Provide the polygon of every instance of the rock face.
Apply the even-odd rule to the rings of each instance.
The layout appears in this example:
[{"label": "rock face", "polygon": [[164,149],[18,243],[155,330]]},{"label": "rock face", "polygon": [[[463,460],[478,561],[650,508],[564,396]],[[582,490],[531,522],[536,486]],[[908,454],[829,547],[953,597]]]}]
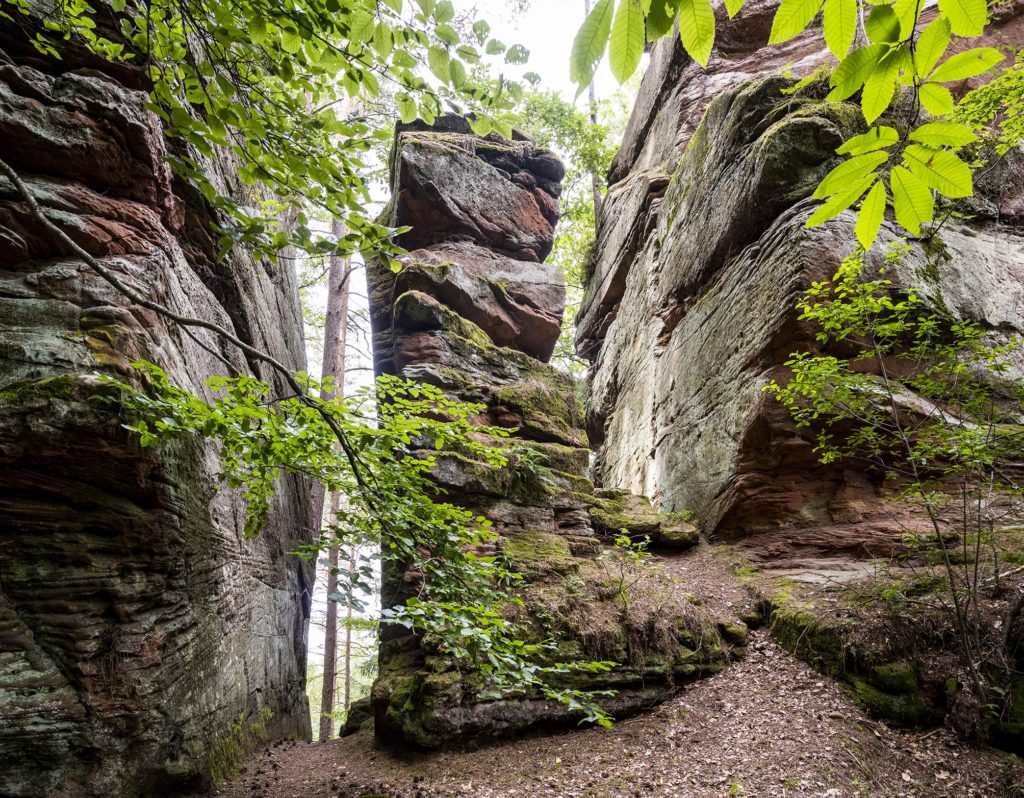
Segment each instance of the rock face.
[{"label": "rock face", "polygon": [[[311,534],[306,488],[294,479],[282,484],[267,533],[251,542],[242,540],[244,505],[239,496],[217,490],[218,459],[214,448],[191,438],[144,450],[120,425],[125,420],[96,377],[102,373],[132,380],[130,362],[143,357],[163,367],[176,384],[202,394],[204,377],[224,372],[224,365],[176,326],[127,302],[34,221],[10,181],[0,180],[0,794],[20,796],[164,795],[230,772],[244,754],[245,741],[308,733],[304,641],[312,573],[288,552]],[[282,264],[236,257],[218,263],[206,205],[167,167],[165,140],[157,119],[145,109],[141,70],[109,65],[68,46],[59,62],[39,56],[14,22],[0,24],[0,136],[3,158],[14,167],[53,222],[136,290],[180,313],[215,321],[297,369],[305,365],[294,275]],[[234,352],[200,331],[198,339],[243,370],[252,368]]]},{"label": "rock face", "polygon": [[[646,494],[662,511],[692,511],[706,535],[733,545],[723,550],[762,567],[772,588],[761,594],[764,615],[778,641],[828,675],[844,680],[860,703],[876,714],[909,725],[941,722],[952,696],[947,679],[957,669],[940,645],[924,642],[916,617],[879,620],[837,609],[836,582],[871,575],[870,558],[890,555],[919,520],[888,498],[880,477],[849,462],[822,467],[810,436],[795,429],[786,410],[761,390],[774,379],[786,382],[785,362],[793,351],[818,351],[813,331],[799,320],[795,302],[813,281],[829,279],[854,246],[853,217],[848,213],[809,231],[803,224],[819,204],[809,198],[818,181],[841,159],[834,152],[840,141],[865,129],[859,107],[825,102],[825,78],[793,94],[783,68],[808,75],[829,58],[820,48],[820,31],[765,50],[775,3],[753,2],[731,23],[721,18],[718,45],[706,72],[690,61],[673,37],[656,46],[622,145],[610,171],[610,188],[599,219],[598,241],[578,319],[577,348],[593,362],[586,425],[597,452],[594,481],[603,486]],[[978,194],[965,219],[948,219],[936,237],[909,241],[909,251],[892,277],[898,291],[913,287],[932,309],[955,319],[975,319],[997,339],[1024,334],[1024,166],[1018,154],[978,181]],[[987,34],[991,46],[1024,44],[1024,3],[1002,6]],[[900,231],[888,220],[870,257],[878,259]],[[822,595],[793,585],[816,580],[836,590],[815,604]],[[1019,748],[1021,723],[1003,721],[1002,734]],[[866,633],[857,639],[854,617],[862,618]],[[1024,694],[1017,681],[1013,707]],[[900,650],[895,640],[914,641]]]},{"label": "rock face", "polygon": [[[809,443],[793,429],[785,412],[760,389],[781,373],[789,353],[814,347],[812,332],[798,322],[794,303],[812,281],[829,278],[854,241],[849,213],[810,231],[802,226],[817,204],[807,198],[821,177],[839,161],[835,146],[864,125],[856,106],[823,103],[824,85],[813,85],[793,96],[783,91],[794,82],[779,75],[787,63],[799,74],[810,72],[828,56],[819,50],[820,32],[763,51],[775,4],[748,3],[738,19],[723,25],[719,45],[706,72],[693,63],[672,38],[656,47],[621,149],[610,171],[611,186],[599,221],[599,241],[578,320],[577,346],[593,363],[587,431],[598,448],[597,482],[646,494],[665,510],[693,510],[707,533],[741,540],[768,559],[802,554],[887,552],[902,523],[879,497],[878,485],[853,467],[820,467]],[[896,278],[958,317],[971,317],[1007,334],[1024,330],[1024,314],[1016,297],[1024,280],[1024,177],[1019,163],[1007,165],[981,198],[974,222],[945,224],[938,241],[915,241]],[[992,44],[1024,40],[1018,5],[1006,11],[991,30]],[[896,237],[896,227],[884,224],[883,243]]]},{"label": "rock face", "polygon": [[[621,665],[608,673],[567,675],[565,686],[619,690],[608,707],[620,714],[669,696],[679,682],[721,669],[725,651],[713,621],[682,592],[643,573],[624,602],[611,565],[600,557],[609,535],[623,528],[663,545],[681,547],[695,543],[695,530],[682,519],[658,516],[645,498],[618,491],[596,492],[587,476],[589,455],[580,399],[572,378],[545,363],[557,338],[564,302],[564,278],[557,267],[541,262],[550,249],[563,168],[554,156],[525,142],[473,136],[464,120],[446,116],[435,126],[398,127],[392,162],[393,201],[385,222],[413,228],[400,242],[411,251],[398,275],[372,264],[369,273],[377,371],[435,384],[455,397],[485,405],[480,422],[510,427],[545,459],[543,475],[500,469],[453,456],[440,456],[433,475],[450,499],[486,515],[500,534],[500,548],[525,579],[519,620],[533,640],[555,639],[557,660],[612,659]],[[381,676],[372,692],[375,727],[381,740],[434,747],[462,740],[505,735],[534,726],[575,721],[565,706],[530,696],[498,701],[481,700],[472,673],[463,673],[412,637],[389,637],[381,647]],[[402,598],[402,568],[385,572],[385,607]]]}]

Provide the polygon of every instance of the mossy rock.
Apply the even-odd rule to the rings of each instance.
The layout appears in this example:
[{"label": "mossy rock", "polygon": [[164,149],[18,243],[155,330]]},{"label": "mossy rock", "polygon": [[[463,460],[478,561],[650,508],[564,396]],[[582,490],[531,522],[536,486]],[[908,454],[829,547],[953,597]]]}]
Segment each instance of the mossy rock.
[{"label": "mossy rock", "polygon": [[915,693],[921,690],[915,666],[906,660],[872,666],[868,674],[868,679],[871,684],[879,689],[889,693]]},{"label": "mossy rock", "polygon": [[568,543],[564,537],[556,534],[532,530],[528,530],[516,533],[503,541],[502,550],[514,568],[528,578],[553,573],[565,573],[575,569],[577,565],[577,558],[573,556]]},{"label": "mossy rock", "polygon": [[736,647],[746,647],[749,642],[749,635],[747,627],[740,623],[735,623],[728,621],[719,621],[717,625],[719,633],[724,641],[730,645]]},{"label": "mossy rock", "polygon": [[846,675],[844,679],[850,686],[854,699],[870,713],[900,726],[917,727],[931,725],[935,719],[935,712],[920,691],[895,693],[887,692],[874,687],[867,679],[851,673]]},{"label": "mossy rock", "polygon": [[590,515],[596,531],[600,533],[614,535],[623,529],[633,537],[649,536],[654,538],[661,533],[661,519],[647,498],[620,489],[600,489],[595,492]]},{"label": "mossy rock", "polygon": [[349,708],[345,722],[340,732],[340,736],[345,737],[356,733],[365,728],[372,720],[372,705],[371,698],[367,696],[352,703]]},{"label": "mossy rock", "polygon": [[586,447],[587,439],[583,427],[584,410],[573,390],[567,391],[547,380],[532,379],[502,386],[495,393],[496,402],[521,418],[520,434],[526,438],[546,442],[553,442],[572,447]]},{"label": "mossy rock", "polygon": [[658,536],[655,542],[658,546],[674,549],[684,549],[693,547],[699,543],[699,529],[690,522],[681,521],[673,524],[662,523]]},{"label": "mossy rock", "polygon": [[31,403],[46,402],[54,399],[70,401],[80,397],[82,384],[80,378],[70,375],[59,375],[35,379],[25,380],[8,385],[0,389],[0,405],[16,406]]}]

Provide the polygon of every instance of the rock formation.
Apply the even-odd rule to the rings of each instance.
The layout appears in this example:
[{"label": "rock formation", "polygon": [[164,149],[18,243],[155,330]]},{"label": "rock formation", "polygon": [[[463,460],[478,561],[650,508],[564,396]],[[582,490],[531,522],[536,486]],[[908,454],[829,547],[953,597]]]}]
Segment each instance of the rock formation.
[{"label": "rock formation", "polygon": [[[215,353],[247,371],[253,366],[203,332],[197,340],[153,313],[131,305],[37,224],[10,182],[0,178],[0,603],[0,794],[23,796],[162,795],[232,770],[242,759],[246,740],[308,734],[304,640],[312,572],[288,553],[311,533],[306,488],[294,478],[282,483],[266,534],[248,542],[242,539],[243,501],[231,492],[218,492],[216,449],[192,438],[141,450],[96,377],[102,373],[132,380],[130,362],[143,357],[163,367],[177,385],[204,394],[203,378],[225,372]],[[208,207],[195,191],[175,178],[166,160],[168,146],[156,117],[146,110],[142,67],[112,65],[67,45],[58,60],[42,56],[29,45],[26,31],[9,21],[0,23],[0,138],[3,158],[13,165],[52,221],[136,290],[181,313],[215,321],[297,369],[305,365],[295,279],[285,264],[236,256],[218,262]],[[210,163],[225,189],[233,187],[230,166]]]},{"label": "rock formation", "polygon": [[[599,483],[651,495],[662,509],[693,511],[707,533],[758,542],[765,551],[886,551],[897,526],[885,521],[876,485],[851,467],[822,468],[781,407],[761,392],[791,353],[813,347],[812,331],[797,322],[796,299],[815,280],[828,279],[853,244],[851,213],[810,231],[802,226],[817,204],[808,197],[820,178],[839,162],[835,146],[864,126],[857,106],[822,102],[824,81],[791,95],[783,67],[803,75],[827,60],[818,31],[764,50],[775,4],[749,2],[737,19],[725,23],[707,71],[694,64],[671,37],[657,44],[610,178],[611,184],[599,222],[598,243],[578,321],[578,350],[594,362],[587,431],[599,451],[596,472]],[[1024,167],[1013,161],[983,183],[974,222],[945,224],[940,243],[915,242],[897,277],[902,286],[914,286],[929,302],[1007,333],[1024,331],[1024,314],[1016,298],[1024,278]],[[994,44],[1024,40],[1019,4],[1004,11],[989,33]],[[884,224],[879,251],[899,233],[894,224]]]},{"label": "rock formation", "polygon": [[[682,519],[658,516],[645,498],[618,491],[596,491],[587,476],[589,454],[580,399],[572,377],[547,364],[558,334],[564,303],[564,278],[557,266],[542,263],[551,246],[563,168],[557,158],[527,141],[474,136],[463,119],[445,116],[433,128],[419,123],[398,128],[392,160],[392,202],[384,218],[388,224],[413,228],[399,240],[410,251],[399,274],[371,265],[369,276],[377,371],[437,385],[458,399],[484,404],[481,422],[510,427],[545,459],[543,477],[442,455],[433,474],[448,498],[489,517],[500,534],[499,547],[526,580],[519,620],[534,640],[555,639],[558,660],[601,659],[621,663],[608,674],[576,674],[565,677],[566,686],[619,691],[608,706],[620,715],[668,696],[679,682],[720,669],[725,651],[712,619],[681,590],[650,577],[635,584],[627,609],[620,604],[614,578],[600,555],[610,533],[624,528],[669,547],[695,543],[695,530]],[[372,692],[377,736],[430,748],[460,740],[510,734],[535,725],[571,722],[576,716],[561,705],[528,696],[490,702],[479,699],[472,678],[412,637],[389,637],[382,643],[381,676]],[[401,569],[393,565],[385,572],[385,607],[401,598]]]},{"label": "rock formation", "polygon": [[[848,462],[822,467],[808,434],[795,430],[785,409],[760,390],[774,378],[785,381],[784,363],[793,351],[815,351],[814,331],[799,321],[795,303],[812,281],[829,279],[855,242],[850,212],[812,230],[803,225],[818,203],[808,198],[818,182],[840,159],[834,150],[846,137],[866,129],[858,106],[824,102],[827,76],[792,94],[786,68],[803,77],[828,60],[817,30],[777,47],[765,48],[775,3],[753,2],[732,22],[720,15],[718,44],[706,71],[692,62],[672,36],[656,45],[620,150],[609,173],[610,187],[600,215],[597,246],[578,320],[577,349],[592,361],[587,429],[597,449],[596,483],[649,495],[660,510],[693,512],[706,535],[733,543],[754,564],[865,574],[855,560],[893,553],[912,518],[886,499],[881,476]],[[899,290],[914,287],[932,307],[957,319],[976,319],[998,337],[1024,333],[1024,164],[1013,157],[980,182],[970,220],[948,219],[936,238],[910,241],[910,251],[893,277]],[[779,640],[826,671],[854,682],[858,697],[880,714],[915,723],[943,718],[944,686],[935,674],[923,699],[915,662],[892,662],[893,650],[869,657],[850,642],[851,623],[842,618],[826,628],[804,604],[771,616]],[[984,44],[1018,46],[1024,41],[1024,6],[1015,2],[998,10]],[[901,233],[893,222],[885,222],[874,259]]]}]

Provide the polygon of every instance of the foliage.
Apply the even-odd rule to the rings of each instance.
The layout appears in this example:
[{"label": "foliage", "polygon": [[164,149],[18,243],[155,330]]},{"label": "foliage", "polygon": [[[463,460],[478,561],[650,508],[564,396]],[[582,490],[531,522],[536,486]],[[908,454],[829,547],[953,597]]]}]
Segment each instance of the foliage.
[{"label": "foliage", "polygon": [[563,159],[566,169],[560,200],[560,216],[549,261],[558,265],[565,275],[567,286],[566,315],[553,360],[579,377],[583,365],[575,354],[572,340],[573,322],[581,300],[587,265],[593,254],[596,227],[594,191],[600,190],[616,150],[612,133],[619,120],[613,117],[614,108],[611,103],[599,103],[597,122],[555,93],[535,90],[527,93],[518,109],[524,130],[531,135],[539,146],[551,148]]},{"label": "foliage", "polygon": [[[957,152],[978,140],[977,123],[991,124],[998,114],[1004,137],[1003,152],[1021,139],[1019,69],[975,99],[971,112],[957,117],[949,85],[984,74],[1004,58],[992,47],[976,47],[946,57],[954,36],[966,38],[982,36],[989,16],[985,0],[942,0],[932,22],[921,24],[925,4],[915,0],[884,2],[852,0],[782,0],[774,17],[768,44],[783,43],[802,33],[821,12],[824,43],[839,62],[830,75],[830,101],[845,101],[859,92],[863,119],[872,128],[844,143],[836,152],[849,156],[824,178],[813,195],[824,202],[806,222],[812,228],[860,203],[855,237],[866,250],[875,242],[887,206],[891,204],[898,223],[915,236],[936,217],[933,192],[953,200],[973,195],[972,168]],[[636,70],[645,38],[652,41],[670,33],[676,19],[684,49],[700,65],[707,67],[715,39],[715,21],[711,0],[621,0],[611,25],[612,0],[598,2],[578,33],[572,52],[571,78],[583,88],[590,80],[607,46],[612,72],[622,81]],[[908,112],[901,114],[891,111],[901,88],[912,94]],[[745,0],[725,0],[730,18],[742,8]],[[935,119],[921,121],[922,109]]]},{"label": "foliage", "polygon": [[[45,13],[33,42],[42,53],[58,59],[54,38],[73,39],[108,60],[138,62],[151,82],[149,107],[160,116],[169,135],[187,144],[169,158],[179,174],[195,185],[221,214],[219,230],[222,253],[239,243],[276,252],[289,245],[315,253],[379,249],[395,253],[391,230],[375,223],[366,211],[369,202],[364,157],[375,141],[388,137],[390,129],[355,111],[339,116],[336,110],[348,97],[369,102],[383,93],[391,94],[403,120],[432,120],[447,108],[477,111],[473,125],[481,134],[493,130],[511,138],[511,122],[505,111],[522,95],[521,85],[503,78],[491,79],[479,66],[483,54],[503,54],[509,63],[523,63],[528,54],[519,44],[511,47],[489,36],[489,25],[479,19],[465,37],[453,26],[454,8],[451,0],[383,0],[234,0],[229,4],[198,0],[117,0],[93,5],[87,0],[57,0]],[[233,155],[243,184],[260,187],[247,198],[230,196],[214,183],[203,160],[219,150]],[[344,221],[344,236],[317,238],[308,222],[312,212]],[[3,5],[31,17],[39,13],[29,0],[1,0],[0,15],[10,18]]]},{"label": "foliage", "polygon": [[[521,579],[498,557],[476,553],[497,539],[488,519],[442,499],[431,474],[439,453],[472,459],[485,468],[502,469],[509,463],[509,447],[495,445],[510,434],[504,428],[474,425],[473,419],[483,407],[451,400],[437,388],[388,376],[379,377],[376,384],[345,397],[333,397],[333,379],[320,383],[303,376],[304,395],[273,400],[269,385],[249,376],[209,378],[207,385],[217,396],[208,402],[172,385],[163,371],[149,362],[134,364],[150,382],[148,394],[109,378],[121,391],[120,403],[136,417],[126,427],[138,434],[141,446],[152,446],[161,440],[196,433],[219,442],[224,484],[240,490],[247,503],[245,536],[257,535],[267,520],[276,480],[283,474],[297,474],[320,481],[326,489],[349,498],[336,515],[334,528],[339,546],[379,547],[382,559],[404,569],[411,566],[421,579],[415,596],[382,612],[383,622],[411,628],[458,666],[482,675],[487,696],[534,691],[582,712],[585,720],[607,724],[608,717],[585,691],[554,689],[544,680],[545,675],[573,670],[607,670],[612,663],[586,662],[539,664],[554,644],[524,642],[505,607],[520,602],[507,591]],[[359,461],[337,455],[333,425],[342,428]],[[372,590],[370,570],[357,568],[353,576],[354,589]],[[316,557],[322,542],[302,548],[306,557]]]},{"label": "foliage", "polygon": [[644,566],[648,565],[650,539],[647,535],[641,540],[635,540],[623,529],[613,539],[613,547],[602,551],[599,559],[612,580],[615,598],[621,603],[623,612],[629,612],[630,590],[645,577],[646,573]]},{"label": "foliage", "polygon": [[[1022,429],[1019,425],[1024,400],[1024,380],[1013,366],[1021,351],[1021,341],[998,342],[977,324],[928,312],[923,300],[913,289],[898,293],[888,273],[898,267],[906,246],[892,247],[877,274],[872,276],[861,251],[845,259],[832,281],[815,283],[799,303],[802,320],[817,326],[821,354],[795,353],[786,364],[792,376],[783,384],[775,380],[765,388],[788,408],[797,426],[817,431],[816,451],[824,464],[853,459],[866,462],[887,477],[905,503],[918,509],[927,526],[906,541],[916,551],[933,550],[942,577],[927,584],[953,622],[962,666],[980,707],[991,705],[1002,689],[997,680],[1011,674],[1003,635],[987,631],[982,603],[993,580],[981,566],[984,546],[989,545],[998,577],[998,538],[1009,519],[1018,518],[1024,503],[1024,490],[1012,468],[1021,458]],[[915,579],[891,586],[889,599],[905,601],[921,592],[924,581]]]}]

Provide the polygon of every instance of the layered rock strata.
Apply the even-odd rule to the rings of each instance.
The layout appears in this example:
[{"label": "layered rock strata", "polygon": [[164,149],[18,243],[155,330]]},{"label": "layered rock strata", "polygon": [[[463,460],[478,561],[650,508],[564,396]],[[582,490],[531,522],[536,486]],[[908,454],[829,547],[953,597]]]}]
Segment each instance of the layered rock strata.
[{"label": "layered rock strata", "polygon": [[[499,548],[525,579],[519,620],[532,639],[556,641],[555,659],[611,659],[620,665],[608,673],[565,676],[566,686],[619,691],[607,704],[615,713],[629,712],[668,696],[680,682],[721,668],[724,648],[712,620],[682,590],[641,574],[627,602],[620,600],[612,565],[600,558],[610,533],[623,528],[670,547],[695,543],[695,531],[684,519],[660,517],[644,498],[619,491],[597,492],[587,476],[589,455],[578,389],[572,377],[546,363],[557,339],[564,305],[564,279],[557,266],[542,263],[551,246],[564,168],[554,155],[526,141],[474,136],[464,120],[448,116],[431,128],[420,123],[398,128],[391,166],[392,199],[385,222],[413,228],[400,241],[410,251],[399,273],[371,265],[369,275],[377,371],[437,385],[454,397],[484,405],[479,421],[509,427],[542,456],[544,469],[538,474],[510,468],[499,470],[452,455],[440,455],[433,475],[446,498],[486,515],[500,536]],[[384,637],[380,676],[372,695],[377,736],[431,748],[463,740],[506,735],[534,726],[574,721],[576,717],[562,705],[530,696],[482,701],[474,674],[461,671],[413,637]],[[402,598],[402,569],[394,566],[385,570],[385,606]]]},{"label": "layered rock strata", "polygon": [[[808,197],[822,176],[841,160],[833,151],[843,139],[864,129],[857,106],[823,102],[827,77],[793,95],[783,67],[805,74],[827,60],[818,32],[766,49],[773,4],[753,3],[723,29],[707,71],[692,63],[672,37],[657,44],[610,178],[611,184],[599,221],[598,242],[578,320],[577,349],[593,361],[587,430],[598,451],[596,472],[599,483],[643,493],[667,511],[693,510],[705,531],[729,538],[757,539],[767,555],[838,552],[887,552],[902,523],[880,497],[879,485],[854,466],[823,468],[784,411],[760,389],[781,374],[791,352],[814,349],[813,331],[797,320],[796,300],[812,281],[829,278],[852,247],[851,213],[809,231],[803,225],[816,206]],[[949,221],[937,239],[914,241],[896,277],[901,288],[914,287],[933,305],[958,318],[972,318],[1007,336],[1024,330],[1024,314],[1017,298],[1024,276],[1024,167],[1012,157],[983,182],[972,222]],[[995,46],[1024,40],[1019,4],[999,14],[988,36]],[[886,222],[873,258],[901,232]]]},{"label": "layered rock strata", "polygon": [[[205,396],[204,377],[225,372],[218,355],[245,372],[253,366],[203,331],[195,339],[159,316],[129,303],[37,223],[10,181],[0,178],[0,794],[20,796],[167,795],[238,767],[247,741],[308,733],[304,640],[312,572],[289,553],[311,534],[306,486],[291,478],[282,483],[264,536],[243,541],[244,504],[236,494],[218,491],[216,448],[193,438],[141,450],[97,376],[134,379],[130,362],[143,357],[163,367],[176,384]],[[294,274],[282,263],[236,255],[219,262],[207,205],[167,166],[167,143],[156,117],[145,108],[143,68],[110,64],[69,46],[58,61],[41,55],[28,44],[29,31],[7,20],[0,23],[0,139],[3,153],[53,222],[132,288],[179,313],[216,322],[298,370],[305,362]],[[211,162],[210,173],[231,191],[231,169]]]},{"label": "layered rock strata", "polygon": [[[795,302],[813,281],[829,279],[855,243],[850,212],[812,230],[803,225],[818,204],[809,197],[819,180],[841,160],[834,152],[840,141],[866,129],[858,106],[824,102],[828,74],[793,94],[789,70],[802,77],[828,61],[817,30],[778,47],[766,48],[775,3],[753,2],[732,22],[720,15],[720,36],[706,71],[691,61],[672,37],[656,45],[620,150],[609,173],[610,187],[599,218],[598,241],[578,319],[577,346],[593,362],[586,426],[598,450],[594,472],[597,484],[646,494],[661,510],[693,512],[707,535],[728,542],[768,576],[762,610],[780,642],[824,671],[848,682],[859,701],[876,713],[911,725],[941,720],[951,700],[949,655],[907,620],[864,611],[821,588],[872,575],[871,558],[890,556],[921,519],[891,500],[883,475],[851,462],[822,466],[814,452],[813,434],[795,429],[785,409],[761,390],[774,379],[786,381],[785,362],[793,351],[817,351],[813,330],[799,320]],[[976,320],[998,341],[1024,333],[1024,167],[1018,153],[978,180],[978,195],[963,215],[947,219],[936,236],[909,240],[909,252],[891,276],[898,292],[914,287],[931,309],[949,318]],[[983,43],[1012,50],[1024,42],[1024,5],[1013,2],[997,10]],[[870,258],[877,259],[903,231],[887,220]],[[807,583],[796,591],[793,578]]]}]

